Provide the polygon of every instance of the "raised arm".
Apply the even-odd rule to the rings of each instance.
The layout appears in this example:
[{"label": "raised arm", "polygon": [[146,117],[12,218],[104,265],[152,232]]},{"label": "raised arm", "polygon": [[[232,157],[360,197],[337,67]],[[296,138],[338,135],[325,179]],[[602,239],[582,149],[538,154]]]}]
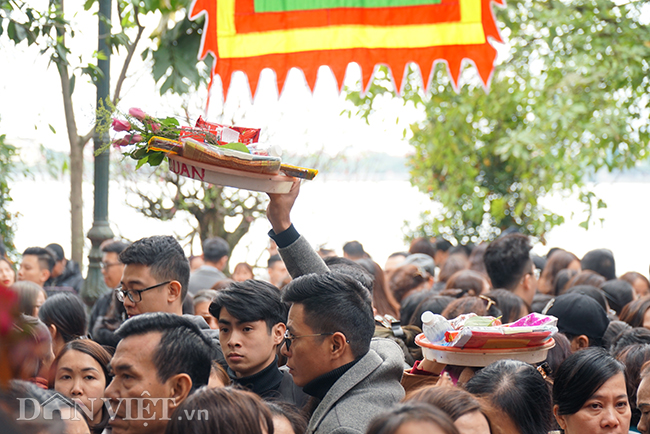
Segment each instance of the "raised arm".
[{"label": "raised arm", "polygon": [[300,181],[295,181],[289,193],[283,194],[268,194],[270,202],[267,208],[267,217],[273,229],[268,233],[278,246],[278,250],[290,274],[294,278],[307,274],[315,273],[319,274],[329,272],[328,268],[320,257],[303,236],[299,234],[291,222],[290,213],[299,194],[300,186]]}]

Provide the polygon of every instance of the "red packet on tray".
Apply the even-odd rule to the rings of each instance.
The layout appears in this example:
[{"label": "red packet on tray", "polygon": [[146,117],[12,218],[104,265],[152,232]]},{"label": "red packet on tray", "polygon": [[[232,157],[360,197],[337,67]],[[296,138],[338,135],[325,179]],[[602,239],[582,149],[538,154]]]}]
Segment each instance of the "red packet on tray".
[{"label": "red packet on tray", "polygon": [[552,326],[542,326],[540,327],[471,327],[465,328],[459,331],[451,331],[446,333],[446,340],[448,340],[445,346],[454,347],[476,349],[498,349],[532,347],[542,345],[557,331],[557,328]]},{"label": "red packet on tray", "polygon": [[532,313],[512,323],[503,325],[487,327],[478,327],[474,326],[464,327],[458,330],[453,330],[445,332],[445,342],[438,344],[450,347],[474,349],[499,349],[533,347],[542,345],[552,337],[558,330],[556,326],[558,320],[554,317]]},{"label": "red packet on tray", "polygon": [[260,129],[232,126],[227,126],[206,121],[199,117],[196,123],[196,128],[209,131],[215,135],[220,142],[226,143],[239,142],[246,145],[258,142],[260,134]]}]

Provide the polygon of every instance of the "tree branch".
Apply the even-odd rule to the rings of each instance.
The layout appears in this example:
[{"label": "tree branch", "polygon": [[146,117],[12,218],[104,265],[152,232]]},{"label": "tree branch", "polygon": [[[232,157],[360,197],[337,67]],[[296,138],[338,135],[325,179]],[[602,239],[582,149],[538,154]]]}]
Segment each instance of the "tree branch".
[{"label": "tree branch", "polygon": [[89,132],[85,135],[83,136],[79,136],[78,141],[79,146],[84,147],[94,135],[95,131],[95,127],[93,126]]},{"label": "tree branch", "polygon": [[137,46],[139,42],[144,31],[144,28],[141,24],[139,20],[139,10],[138,6],[134,6],[134,11],[135,21],[138,27],[137,35],[134,41],[128,48],[126,57],[116,84],[115,92],[112,101],[115,106],[119,100],[121,89],[124,81],[125,81],[128,68],[133,57]]}]

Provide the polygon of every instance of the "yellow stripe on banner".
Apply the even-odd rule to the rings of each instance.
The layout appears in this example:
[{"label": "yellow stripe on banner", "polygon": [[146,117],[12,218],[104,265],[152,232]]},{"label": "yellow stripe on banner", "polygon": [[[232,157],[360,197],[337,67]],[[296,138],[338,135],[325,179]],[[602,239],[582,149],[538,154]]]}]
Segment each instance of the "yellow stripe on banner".
[{"label": "yellow stripe on banner", "polygon": [[217,1],[217,35],[218,37],[223,34],[225,36],[231,36],[236,34],[235,19],[235,0],[210,0],[213,1]]},{"label": "yellow stripe on banner", "polygon": [[481,0],[460,0],[461,18],[460,22],[418,25],[381,27],[359,25],[339,26],[286,30],[241,34],[236,33],[234,14],[235,10],[235,0],[219,0],[217,15],[218,24],[217,30],[219,58],[233,58],[252,57],[270,54],[358,48],[418,48],[436,46],[482,44],[486,42],[481,19]]}]

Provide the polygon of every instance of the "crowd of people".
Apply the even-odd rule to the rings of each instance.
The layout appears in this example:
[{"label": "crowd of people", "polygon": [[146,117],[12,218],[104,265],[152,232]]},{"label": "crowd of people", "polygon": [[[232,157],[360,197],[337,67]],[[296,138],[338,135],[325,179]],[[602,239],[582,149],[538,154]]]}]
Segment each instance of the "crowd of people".
[{"label": "crowd of people", "polygon": [[[0,258],[0,418],[3,433],[230,433],[301,434],[350,433],[397,434],[426,432],[451,434],[650,433],[650,282],[641,272],[629,272],[617,277],[614,254],[605,248],[589,252],[582,258],[556,247],[544,257],[531,254],[531,239],[514,231],[477,247],[455,246],[443,239],[414,239],[407,252],[395,252],[381,267],[357,240],[344,244],[342,258],[327,249],[315,250],[291,222],[291,211],[300,191],[297,182],[287,195],[270,194],[268,213],[272,246],[264,279],[256,278],[260,271],[243,262],[228,273],[230,247],[221,237],[204,240],[202,255],[188,258],[175,237],[161,235],[144,238],[131,243],[110,240],[102,245],[102,273],[108,290],[88,306],[80,296],[84,282],[78,264],[66,259],[61,245],[26,248],[16,269],[6,257]],[[483,367],[449,366],[424,357],[414,339],[422,330],[422,315],[426,310],[450,319],[469,313],[500,318],[503,323],[511,323],[533,312],[556,317],[558,331],[545,361],[535,365],[507,358]]]}]

